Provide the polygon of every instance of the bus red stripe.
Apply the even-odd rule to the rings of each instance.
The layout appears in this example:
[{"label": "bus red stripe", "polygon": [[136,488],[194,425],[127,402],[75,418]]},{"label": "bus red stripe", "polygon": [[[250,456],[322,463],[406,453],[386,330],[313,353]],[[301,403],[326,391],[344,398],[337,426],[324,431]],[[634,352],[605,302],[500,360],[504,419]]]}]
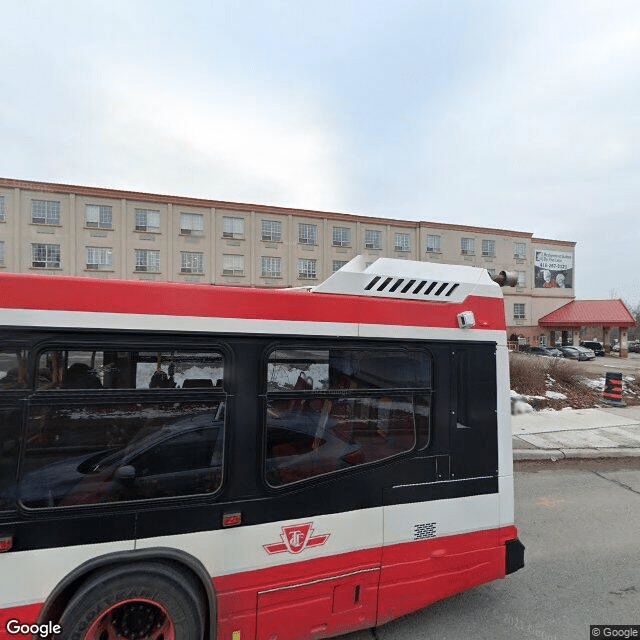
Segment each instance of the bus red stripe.
[{"label": "bus red stripe", "polygon": [[277,290],[140,281],[99,280],[90,278],[37,276],[20,274],[5,274],[2,279],[3,291],[1,305],[6,308],[159,315],[350,323],[458,328],[456,315],[463,311],[474,311],[477,320],[476,329],[505,330],[504,304],[501,298],[469,296],[462,304],[439,302],[402,300],[387,298],[374,298],[329,294],[311,294],[286,290]]},{"label": "bus red stripe", "polygon": [[[233,631],[241,631],[241,639],[254,638],[261,625],[270,638],[275,626],[284,625],[276,634],[282,639],[308,636],[306,626],[314,621],[309,616],[309,601],[327,610],[318,612],[320,620],[325,614],[332,633],[344,633],[387,621],[398,616],[418,610],[440,599],[505,575],[505,542],[517,537],[516,526],[502,528],[369,549],[212,578],[217,597],[218,639],[231,640]],[[24,624],[33,624],[37,619],[43,604],[33,604],[0,610],[0,640],[30,637],[9,634],[5,625],[14,618]],[[360,607],[346,608],[341,615],[335,615],[336,609],[345,599],[340,592],[341,585],[362,584]],[[256,617],[256,593],[258,597],[258,608]]]}]

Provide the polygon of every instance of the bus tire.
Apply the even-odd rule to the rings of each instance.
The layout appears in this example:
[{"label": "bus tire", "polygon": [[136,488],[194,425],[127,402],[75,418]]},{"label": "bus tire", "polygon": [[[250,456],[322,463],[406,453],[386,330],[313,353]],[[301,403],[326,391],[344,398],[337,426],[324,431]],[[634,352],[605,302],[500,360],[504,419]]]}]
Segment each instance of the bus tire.
[{"label": "bus tire", "polygon": [[144,562],[117,566],[90,576],[70,600],[59,620],[60,632],[57,638],[67,640],[157,640],[202,640],[204,632],[205,608],[200,587],[195,578],[171,565],[158,562]]}]

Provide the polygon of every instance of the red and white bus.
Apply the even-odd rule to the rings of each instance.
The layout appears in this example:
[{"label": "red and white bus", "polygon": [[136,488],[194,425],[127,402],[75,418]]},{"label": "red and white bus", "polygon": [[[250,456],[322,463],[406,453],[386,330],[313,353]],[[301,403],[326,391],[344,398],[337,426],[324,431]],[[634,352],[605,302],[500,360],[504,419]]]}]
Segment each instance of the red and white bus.
[{"label": "red and white bus", "polygon": [[500,578],[523,566],[524,547],[518,540],[514,517],[507,346],[502,291],[484,269],[380,258],[368,267],[360,256],[315,288],[278,290],[16,274],[0,274],[0,638],[43,637],[90,640],[132,639],[149,640],[291,640],[328,637],[379,625],[471,587]]}]

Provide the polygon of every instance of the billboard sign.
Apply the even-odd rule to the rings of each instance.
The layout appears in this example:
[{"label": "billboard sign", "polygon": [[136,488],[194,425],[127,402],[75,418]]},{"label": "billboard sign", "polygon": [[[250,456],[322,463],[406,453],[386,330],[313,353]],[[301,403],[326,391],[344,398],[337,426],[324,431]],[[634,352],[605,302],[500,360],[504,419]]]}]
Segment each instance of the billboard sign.
[{"label": "billboard sign", "polygon": [[536,250],[534,262],[534,279],[536,288],[573,288],[573,253],[558,251]]}]

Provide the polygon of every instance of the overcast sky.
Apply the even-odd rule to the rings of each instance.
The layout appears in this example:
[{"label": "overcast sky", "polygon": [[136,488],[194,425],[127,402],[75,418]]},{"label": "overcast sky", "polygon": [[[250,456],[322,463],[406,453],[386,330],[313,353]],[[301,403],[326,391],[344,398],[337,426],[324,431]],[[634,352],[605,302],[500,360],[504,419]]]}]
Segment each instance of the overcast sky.
[{"label": "overcast sky", "polygon": [[535,233],[537,237],[576,241],[575,294],[581,299],[621,297],[633,305],[640,302],[640,8],[639,0],[326,0],[169,2],[128,0],[35,2],[18,0],[3,3],[0,57],[0,176],[397,218],[504,228]]}]

